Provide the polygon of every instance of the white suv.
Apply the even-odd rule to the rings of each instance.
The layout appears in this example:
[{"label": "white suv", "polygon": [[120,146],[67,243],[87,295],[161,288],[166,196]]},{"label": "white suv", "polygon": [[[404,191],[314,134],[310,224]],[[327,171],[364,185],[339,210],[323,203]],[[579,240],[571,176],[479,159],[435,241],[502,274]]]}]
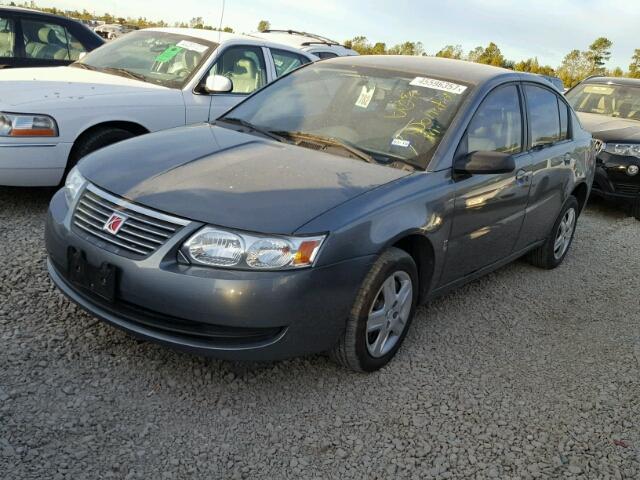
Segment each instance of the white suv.
[{"label": "white suv", "polygon": [[325,37],[305,32],[300,32],[292,30],[264,30],[264,31],[252,33],[251,35],[260,38],[288,45],[299,49],[305,52],[310,53],[322,59],[332,58],[342,56],[355,56],[359,53]]},{"label": "white suv", "polygon": [[171,28],[139,30],[123,36],[90,53],[81,60],[67,67],[53,68],[12,69],[0,71],[0,186],[53,186],[59,184],[66,172],[82,157],[100,148],[137,135],[183,125],[214,120],[227,110],[258,89],[303,64],[318,60],[314,55],[288,46],[253,37],[204,30]]}]

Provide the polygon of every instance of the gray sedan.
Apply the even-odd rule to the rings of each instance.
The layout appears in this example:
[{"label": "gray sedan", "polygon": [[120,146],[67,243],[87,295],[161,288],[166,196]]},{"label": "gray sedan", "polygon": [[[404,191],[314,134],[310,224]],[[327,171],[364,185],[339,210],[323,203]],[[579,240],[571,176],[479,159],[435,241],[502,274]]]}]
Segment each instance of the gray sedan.
[{"label": "gray sedan", "polygon": [[[81,161],[52,200],[46,228],[49,273],[57,286],[72,300],[101,319],[135,335],[187,351],[229,359],[268,360],[328,351],[336,361],[354,370],[373,371],[385,365],[399,350],[418,305],[523,256],[541,268],[557,268],[566,256],[593,181],[595,154],[590,133],[585,132],[564,97],[540,77],[454,60],[418,57],[349,57],[304,66],[263,89],[214,122],[150,134],[100,150]],[[220,78],[221,95],[230,87]]]}]

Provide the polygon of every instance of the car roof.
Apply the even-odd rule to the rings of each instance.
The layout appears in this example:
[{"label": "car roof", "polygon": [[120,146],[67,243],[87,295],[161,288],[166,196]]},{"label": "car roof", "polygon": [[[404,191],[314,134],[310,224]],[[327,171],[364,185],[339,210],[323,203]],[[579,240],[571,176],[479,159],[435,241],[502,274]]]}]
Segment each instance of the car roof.
[{"label": "car roof", "polygon": [[427,75],[432,75],[446,79],[455,80],[477,85],[499,76],[510,76],[516,79],[529,79],[538,83],[549,84],[538,76],[531,74],[525,74],[497,67],[460,60],[456,60],[438,57],[416,56],[372,55],[370,56],[356,56],[340,57],[324,60],[322,64],[349,65],[417,73],[423,73]]},{"label": "car roof", "polygon": [[[173,27],[175,28],[149,28],[143,30],[179,34],[201,39],[220,44],[232,41],[241,41],[256,45],[279,47],[292,47],[282,43],[270,41],[252,36],[243,34],[232,33],[201,29]],[[299,51],[312,59],[316,58],[311,54],[298,50]]]},{"label": "car roof", "polygon": [[346,47],[335,41],[322,36],[293,30],[267,30],[259,32],[252,32],[250,35],[257,38],[266,39],[297,48],[307,48],[322,49],[328,51],[334,50],[343,52],[347,52],[351,54],[356,54],[356,52]]},{"label": "car roof", "polygon": [[27,8],[11,6],[0,5],[0,12],[12,12],[25,14],[59,19],[74,22],[72,21],[79,22],[78,20],[68,18],[64,16]]},{"label": "car roof", "polygon": [[584,80],[580,83],[609,83],[621,85],[640,86],[640,79],[624,77],[618,77],[596,76],[592,76]]}]

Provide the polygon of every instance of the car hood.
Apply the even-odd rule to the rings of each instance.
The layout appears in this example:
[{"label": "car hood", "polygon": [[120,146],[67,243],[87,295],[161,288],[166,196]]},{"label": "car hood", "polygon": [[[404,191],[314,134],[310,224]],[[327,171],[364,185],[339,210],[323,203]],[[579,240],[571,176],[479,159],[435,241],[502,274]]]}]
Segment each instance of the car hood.
[{"label": "car hood", "polygon": [[120,94],[120,95],[133,94],[138,95],[147,91],[169,90],[164,87],[115,75],[73,67],[56,67],[54,68],[38,68],[8,69],[0,71],[0,104],[3,108],[34,104],[41,105],[48,102],[56,102],[78,98],[85,98],[94,96]]},{"label": "car hood", "polygon": [[283,143],[221,127],[201,124],[145,135],[101,150],[85,158],[79,165],[81,173],[94,184],[116,195],[163,212],[206,223],[256,232],[289,234],[317,216],[372,189],[405,176],[410,172]]},{"label": "car hood", "polygon": [[632,142],[640,142],[640,121],[624,119],[597,114],[576,112],[584,128],[592,134],[594,138],[607,142],[614,141],[623,142],[627,141]]}]

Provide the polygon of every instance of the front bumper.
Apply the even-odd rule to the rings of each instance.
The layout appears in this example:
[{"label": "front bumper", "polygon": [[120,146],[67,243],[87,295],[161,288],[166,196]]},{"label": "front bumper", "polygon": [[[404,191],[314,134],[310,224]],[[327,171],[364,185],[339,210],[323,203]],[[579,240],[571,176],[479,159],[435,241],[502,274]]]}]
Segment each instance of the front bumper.
[{"label": "front bumper", "polygon": [[[273,360],[326,351],[334,345],[341,334],[360,285],[374,261],[375,257],[363,257],[333,265],[295,271],[269,272],[235,271],[182,265],[176,262],[177,249],[200,224],[192,224],[156,252],[143,260],[129,259],[98,247],[82,238],[69,228],[70,219],[63,193],[59,191],[52,199],[46,226],[46,240],[49,272],[54,283],[70,299],[102,320],[142,338],[194,353],[232,360]],[[111,264],[117,268],[119,276],[115,302],[108,302],[74,285],[68,280],[67,253],[70,247],[81,250],[92,265]]]},{"label": "front bumper", "polygon": [[599,156],[592,190],[594,194],[610,199],[631,201],[640,200],[640,173],[633,176],[627,175],[627,170],[629,166],[634,165],[640,166],[640,159],[633,157],[620,156],[602,152]]},{"label": "front bumper", "polygon": [[37,142],[21,143],[13,141],[11,143],[0,140],[0,186],[54,186],[59,184],[64,173],[72,146],[72,143]]}]

